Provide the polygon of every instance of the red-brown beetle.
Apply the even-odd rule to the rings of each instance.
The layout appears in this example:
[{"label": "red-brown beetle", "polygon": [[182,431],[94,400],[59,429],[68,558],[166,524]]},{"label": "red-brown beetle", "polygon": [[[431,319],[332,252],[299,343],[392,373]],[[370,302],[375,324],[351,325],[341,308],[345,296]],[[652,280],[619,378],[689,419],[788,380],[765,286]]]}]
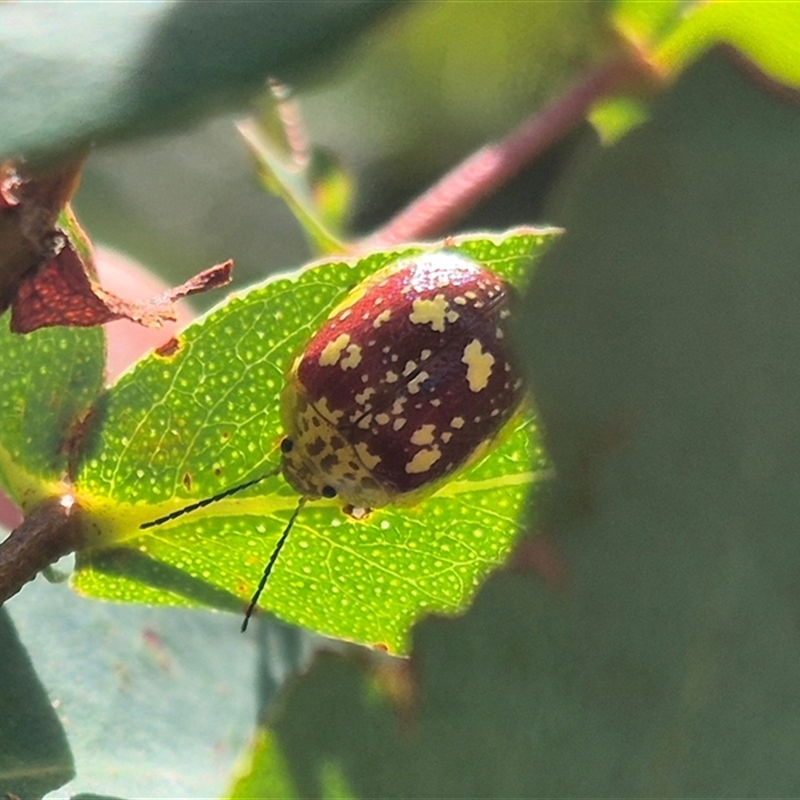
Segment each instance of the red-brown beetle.
[{"label": "red-brown beetle", "polygon": [[441,252],[408,257],[377,273],[354,290],[313,337],[291,366],[282,400],[284,432],[282,471],[294,489],[307,498],[338,497],[345,506],[368,509],[395,503],[410,505],[432,492],[444,480],[483,453],[516,410],[522,397],[522,381],[509,355],[504,326],[509,313],[509,287],[486,268],[456,253]]}]

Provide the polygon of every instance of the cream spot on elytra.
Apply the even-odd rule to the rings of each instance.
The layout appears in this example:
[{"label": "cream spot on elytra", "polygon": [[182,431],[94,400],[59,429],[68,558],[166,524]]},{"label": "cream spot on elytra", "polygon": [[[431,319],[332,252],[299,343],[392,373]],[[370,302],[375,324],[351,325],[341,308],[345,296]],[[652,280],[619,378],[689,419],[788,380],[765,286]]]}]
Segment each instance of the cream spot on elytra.
[{"label": "cream spot on elytra", "polygon": [[371,396],[375,394],[375,389],[370,387],[366,387],[363,392],[355,396],[355,400],[357,404],[362,405],[366,403]]},{"label": "cream spot on elytra", "polygon": [[337,410],[331,409],[328,404],[328,398],[323,396],[314,404],[319,415],[335,425],[336,425],[343,416],[344,412]]},{"label": "cream spot on elytra", "polygon": [[450,423],[450,427],[458,429],[462,428],[465,423],[464,417],[458,416],[452,419]]},{"label": "cream spot on elytra", "polygon": [[492,367],[495,362],[494,356],[490,353],[484,352],[481,343],[478,339],[473,339],[465,348],[461,361],[467,365],[467,380],[471,391],[478,392],[484,389],[488,384],[492,371]]},{"label": "cream spot on elytra", "polygon": [[350,342],[350,336],[343,333],[334,340],[328,343],[321,352],[319,358],[319,366],[333,366],[338,362],[341,355]]},{"label": "cream spot on elytra", "polygon": [[373,328],[377,329],[391,318],[391,311],[388,309],[384,309],[373,321]]},{"label": "cream spot on elytra", "polygon": [[381,461],[380,457],[376,456],[370,452],[366,444],[362,442],[355,445],[355,450],[358,456],[366,468],[371,470]]},{"label": "cream spot on elytra", "polygon": [[355,344],[351,344],[346,347],[347,356],[341,360],[340,366],[342,370],[353,369],[362,361],[361,351],[361,347]]},{"label": "cream spot on elytra", "polygon": [[406,419],[399,416],[394,422],[392,427],[394,431],[399,431],[406,423]]},{"label": "cream spot on elytra", "polygon": [[398,374],[390,370],[386,372],[385,379],[385,383],[392,383],[397,382],[399,378]]},{"label": "cream spot on elytra", "polygon": [[405,471],[410,474],[426,472],[438,461],[442,454],[438,447],[435,446],[428,449],[423,449],[417,452],[411,460],[405,465]]},{"label": "cream spot on elytra", "polygon": [[433,444],[434,440],[433,434],[436,426],[432,424],[425,424],[412,433],[410,443],[417,445],[428,445]]},{"label": "cream spot on elytra", "polygon": [[402,397],[395,400],[392,406],[391,411],[392,414],[397,415],[403,413],[403,409],[404,405],[407,401],[408,397]]},{"label": "cream spot on elytra", "polygon": [[422,371],[407,384],[407,389],[410,394],[417,394],[420,390],[423,382],[430,377],[428,373],[424,371]]},{"label": "cream spot on elytra", "polygon": [[448,302],[444,294],[438,294],[432,299],[417,299],[412,302],[412,311],[409,315],[409,320],[414,324],[430,324],[433,331],[443,332],[445,328],[445,321],[449,318],[448,309]]}]

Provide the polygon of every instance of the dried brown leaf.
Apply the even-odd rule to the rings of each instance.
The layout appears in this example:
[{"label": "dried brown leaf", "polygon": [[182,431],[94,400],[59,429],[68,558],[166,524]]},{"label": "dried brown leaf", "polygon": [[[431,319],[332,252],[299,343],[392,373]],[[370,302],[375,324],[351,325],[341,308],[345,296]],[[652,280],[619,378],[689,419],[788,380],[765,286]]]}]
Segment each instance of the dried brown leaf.
[{"label": "dried brown leaf", "polygon": [[128,319],[147,327],[161,327],[165,321],[176,320],[177,314],[174,303],[187,296],[229,284],[233,264],[231,260],[205,270],[181,285],[145,301],[130,301],[105,290],[92,279],[79,255],[69,242],[65,242],[63,249],[43,268],[20,282],[12,307],[11,330],[16,333],[27,333],[39,328],[59,325],[85,327],[103,324],[119,319]]}]

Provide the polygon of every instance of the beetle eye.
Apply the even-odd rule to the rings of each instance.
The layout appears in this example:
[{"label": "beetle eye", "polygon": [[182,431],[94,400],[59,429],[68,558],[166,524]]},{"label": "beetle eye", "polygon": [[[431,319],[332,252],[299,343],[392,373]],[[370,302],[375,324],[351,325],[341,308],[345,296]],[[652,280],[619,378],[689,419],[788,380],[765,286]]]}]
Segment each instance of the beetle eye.
[{"label": "beetle eye", "polygon": [[321,489],[321,494],[323,498],[330,499],[336,497],[337,493],[336,489],[332,486],[326,485]]},{"label": "beetle eye", "polygon": [[284,438],[281,442],[280,449],[283,454],[288,454],[293,450],[294,444],[292,440],[288,438]]}]

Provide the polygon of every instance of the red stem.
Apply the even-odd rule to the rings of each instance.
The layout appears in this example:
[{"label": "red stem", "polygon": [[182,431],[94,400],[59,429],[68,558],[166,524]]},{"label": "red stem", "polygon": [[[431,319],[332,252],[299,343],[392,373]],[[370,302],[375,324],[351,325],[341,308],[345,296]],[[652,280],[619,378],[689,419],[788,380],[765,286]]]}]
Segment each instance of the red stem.
[{"label": "red stem", "polygon": [[615,92],[642,75],[653,77],[652,67],[630,53],[601,65],[582,79],[578,84],[544,108],[529,117],[501,141],[484,146],[448,173],[381,228],[359,243],[359,249],[377,249],[409,241],[430,238],[447,232],[477,204],[519,173],[520,169],[581,123],[592,106],[599,99]]}]

